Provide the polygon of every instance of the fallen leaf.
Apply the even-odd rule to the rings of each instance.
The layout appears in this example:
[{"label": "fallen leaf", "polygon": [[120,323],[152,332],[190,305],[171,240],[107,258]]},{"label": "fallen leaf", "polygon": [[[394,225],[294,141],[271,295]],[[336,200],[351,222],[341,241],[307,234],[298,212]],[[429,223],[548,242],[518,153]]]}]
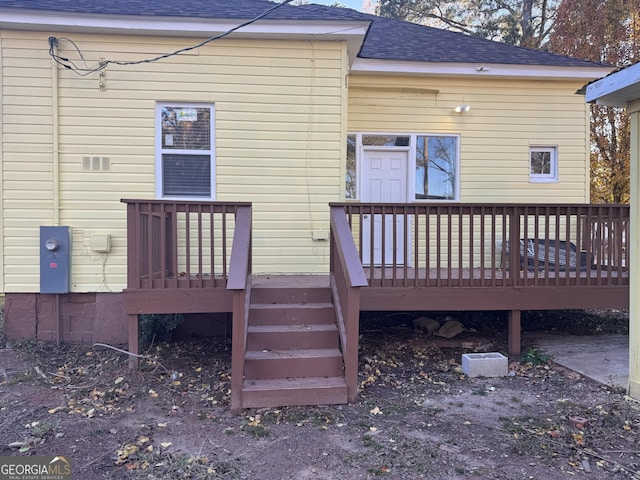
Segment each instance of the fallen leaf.
[{"label": "fallen leaf", "polygon": [[167,448],[171,446],[172,444],[172,442],[161,442],[161,444],[160,444],[162,448]]},{"label": "fallen leaf", "polygon": [[127,444],[121,449],[117,449],[117,461],[114,463],[117,465],[121,465],[125,463],[130,455],[138,451],[138,446],[136,445]]}]

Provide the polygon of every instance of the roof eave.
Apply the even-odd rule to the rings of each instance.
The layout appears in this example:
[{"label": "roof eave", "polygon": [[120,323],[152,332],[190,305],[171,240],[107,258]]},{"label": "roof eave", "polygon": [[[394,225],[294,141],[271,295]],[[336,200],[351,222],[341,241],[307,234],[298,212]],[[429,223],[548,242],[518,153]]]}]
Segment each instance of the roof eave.
[{"label": "roof eave", "polygon": [[640,98],[640,63],[637,63],[607,76],[587,85],[585,98],[586,102],[615,107],[628,107],[629,103]]},{"label": "roof eave", "polygon": [[541,80],[546,79],[562,79],[567,80],[590,81],[601,77],[611,72],[614,67],[604,66],[558,66],[505,64],[482,62],[467,63],[459,62],[432,62],[400,61],[358,58],[351,67],[350,74],[420,75],[429,76],[462,76],[466,77],[470,76],[490,78],[494,77],[509,78],[525,78]]},{"label": "roof eave", "polygon": [[[91,33],[170,36],[183,37],[200,37],[209,38],[229,30],[246,21],[242,19],[226,19],[183,17],[133,16],[111,15],[92,15],[55,12],[31,11],[8,9],[0,9],[0,29],[24,30],[31,31]],[[361,48],[370,22],[345,20],[332,21],[300,20],[295,21],[262,19],[234,32],[230,37],[237,38],[300,40],[312,40],[316,41],[329,40],[346,42],[351,65]]]}]

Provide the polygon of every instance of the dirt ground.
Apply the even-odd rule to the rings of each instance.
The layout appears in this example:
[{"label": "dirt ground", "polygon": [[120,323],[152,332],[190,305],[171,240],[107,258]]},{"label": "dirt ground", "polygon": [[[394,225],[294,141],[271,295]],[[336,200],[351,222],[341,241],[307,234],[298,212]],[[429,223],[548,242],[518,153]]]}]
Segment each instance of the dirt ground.
[{"label": "dirt ground", "polygon": [[[54,345],[32,342],[10,343],[0,339],[0,455],[63,455],[72,461],[74,478],[195,479],[366,479],[379,477],[393,479],[640,479],[640,405],[626,398],[624,393],[595,383],[556,365],[543,352],[525,347],[523,357],[510,359],[510,375],[500,378],[467,378],[461,371],[461,353],[483,350],[505,352],[505,319],[470,313],[459,319],[472,330],[450,340],[436,339],[412,328],[412,320],[419,314],[372,314],[363,319],[360,359],[360,392],[357,403],[349,405],[247,410],[236,416],[229,412],[230,350],[225,339],[192,339],[152,345],[139,371],[127,370],[127,355],[105,346]],[[534,328],[574,333],[624,333],[628,320],[625,312],[573,312],[530,313],[523,318],[524,330]]]}]

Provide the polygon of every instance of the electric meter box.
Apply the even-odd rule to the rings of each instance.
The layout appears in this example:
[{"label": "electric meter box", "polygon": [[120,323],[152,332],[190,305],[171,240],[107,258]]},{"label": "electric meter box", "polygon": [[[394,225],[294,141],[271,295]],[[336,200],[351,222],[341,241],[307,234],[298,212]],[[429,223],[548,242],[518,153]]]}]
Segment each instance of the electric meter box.
[{"label": "electric meter box", "polygon": [[70,247],[71,240],[70,227],[66,226],[40,226],[40,293],[69,293],[70,289]]}]

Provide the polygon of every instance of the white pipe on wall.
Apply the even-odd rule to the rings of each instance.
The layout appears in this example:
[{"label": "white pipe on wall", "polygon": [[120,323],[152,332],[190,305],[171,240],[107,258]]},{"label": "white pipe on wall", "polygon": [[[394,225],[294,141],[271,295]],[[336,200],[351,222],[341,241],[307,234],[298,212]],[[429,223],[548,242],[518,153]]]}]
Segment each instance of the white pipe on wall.
[{"label": "white pipe on wall", "polygon": [[[53,218],[52,223],[55,227],[60,225],[60,190],[59,167],[59,78],[58,65],[56,61],[52,58],[52,157],[53,183],[52,187],[53,191]],[[57,44],[53,44],[51,48],[57,55]]]}]

